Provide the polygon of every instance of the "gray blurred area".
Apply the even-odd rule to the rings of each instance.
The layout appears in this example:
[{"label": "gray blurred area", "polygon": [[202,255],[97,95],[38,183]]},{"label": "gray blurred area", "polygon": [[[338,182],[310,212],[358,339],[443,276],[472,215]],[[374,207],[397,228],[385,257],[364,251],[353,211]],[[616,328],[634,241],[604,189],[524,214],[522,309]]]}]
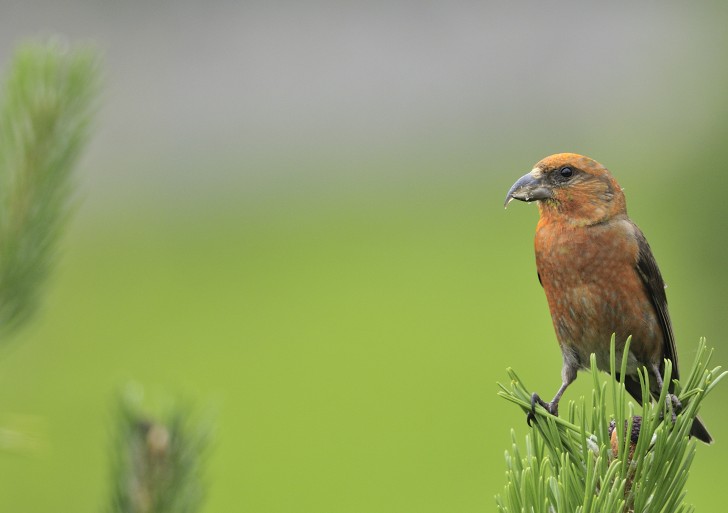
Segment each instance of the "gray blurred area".
[{"label": "gray blurred area", "polygon": [[86,164],[91,205],[127,195],[152,199],[220,192],[231,186],[249,194],[259,187],[302,187],[308,192],[373,181],[397,181],[397,175],[419,173],[410,163],[422,164],[424,177],[446,180],[464,173],[494,173],[505,165],[528,165],[546,154],[561,151],[589,151],[612,166],[630,166],[691,152],[722,123],[725,109],[715,109],[724,94],[727,76],[722,62],[726,46],[725,7],[719,3],[701,9],[683,3],[613,3],[586,7],[583,3],[503,2],[171,2],[68,1],[60,2],[18,2],[4,7],[0,23],[4,62],[17,40],[40,34],[60,34],[72,41],[90,41],[104,52],[107,84],[97,136]]}]

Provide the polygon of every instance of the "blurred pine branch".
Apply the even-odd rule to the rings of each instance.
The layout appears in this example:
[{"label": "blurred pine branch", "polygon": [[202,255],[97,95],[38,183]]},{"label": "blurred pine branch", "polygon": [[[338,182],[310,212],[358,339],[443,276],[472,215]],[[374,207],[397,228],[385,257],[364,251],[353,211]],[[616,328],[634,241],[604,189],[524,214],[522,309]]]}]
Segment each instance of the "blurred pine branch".
[{"label": "blurred pine branch", "polygon": [[51,269],[59,237],[68,218],[69,202],[72,190],[72,172],[86,143],[99,87],[98,60],[94,51],[86,48],[68,48],[58,42],[43,43],[31,42],[20,46],[12,60],[0,103],[0,334],[6,335],[21,325],[36,309],[42,289]]},{"label": "blurred pine branch", "polygon": [[[55,256],[58,240],[69,216],[69,206],[73,189],[72,174],[88,137],[99,88],[98,60],[94,51],[86,48],[68,48],[57,42],[25,44],[18,49],[12,61],[0,104],[0,335],[7,335],[22,325],[36,309]],[[116,445],[113,449],[112,492],[107,511],[113,513],[193,513],[199,510],[203,500],[203,490],[201,466],[208,439],[208,430],[192,423],[192,412],[177,405],[159,420],[143,412],[137,395],[128,392],[119,400]]]},{"label": "blurred pine branch", "polygon": [[[640,378],[645,399],[642,417],[635,416],[632,403],[626,411],[626,392],[623,384],[611,378],[613,416],[607,414],[607,382],[601,383],[593,354],[591,364],[594,387],[590,406],[582,399],[579,405],[571,402],[565,417],[554,417],[538,405],[531,433],[526,438],[525,452],[520,449],[512,431],[513,444],[506,456],[508,482],[502,495],[496,497],[500,512],[567,513],[639,512],[682,513],[692,511],[692,507],[685,504],[685,486],[697,443],[687,437],[701,402],[728,372],[720,373],[720,367],[708,369],[712,350],[708,350],[701,339],[694,365],[682,383],[676,382],[675,390],[683,409],[675,416],[665,400],[671,373],[671,362],[666,362],[665,378],[660,400],[650,403],[648,375],[641,373]],[[531,395],[513,370],[509,369],[510,387],[502,386],[499,395],[521,407],[524,413],[531,410]],[[615,375],[616,363],[612,343],[611,374]],[[625,376],[626,357],[621,364],[621,376]]]},{"label": "blurred pine branch", "polygon": [[200,510],[204,497],[204,484],[202,478],[202,469],[210,436],[210,426],[201,422],[196,422],[191,408],[176,404],[157,419],[142,410],[140,389],[129,386],[120,397],[117,414],[115,446],[110,453],[113,459],[111,480],[112,490],[107,513],[193,513]]}]

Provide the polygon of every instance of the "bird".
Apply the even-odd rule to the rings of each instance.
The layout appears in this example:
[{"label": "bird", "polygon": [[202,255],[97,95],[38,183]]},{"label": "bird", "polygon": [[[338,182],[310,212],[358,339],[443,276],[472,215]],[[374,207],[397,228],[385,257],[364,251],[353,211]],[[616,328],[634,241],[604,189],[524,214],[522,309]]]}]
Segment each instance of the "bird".
[{"label": "bird", "polygon": [[[591,158],[573,153],[558,153],[542,159],[528,173],[517,180],[506,194],[505,207],[513,200],[538,203],[539,216],[534,243],[538,279],[545,293],[557,339],[562,353],[562,383],[551,402],[545,402],[534,392],[527,423],[534,419],[535,405],[539,404],[553,415],[558,415],[558,404],[565,390],[577,378],[577,371],[590,367],[590,355],[595,354],[598,369],[609,372],[611,339],[614,335],[617,361],[621,361],[626,340],[631,337],[624,381],[626,389],[641,405],[643,401],[638,369],[645,367],[654,378],[650,380],[650,395],[657,399],[662,389],[666,358],[672,361],[672,379],[679,379],[678,363],[674,334],[668,308],[664,280],[643,231],[628,217],[624,192],[607,168]],[[712,443],[712,438],[702,421],[696,417],[691,428],[691,435],[706,443]],[[667,396],[678,411],[681,406],[674,393],[674,384],[670,380]]]}]

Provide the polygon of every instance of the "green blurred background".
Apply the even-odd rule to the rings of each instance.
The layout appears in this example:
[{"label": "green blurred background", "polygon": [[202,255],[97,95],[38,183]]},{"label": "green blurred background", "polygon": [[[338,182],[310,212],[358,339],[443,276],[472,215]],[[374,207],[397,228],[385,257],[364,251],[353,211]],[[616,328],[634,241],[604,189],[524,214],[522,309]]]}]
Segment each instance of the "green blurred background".
[{"label": "green blurred background", "polygon": [[[0,351],[0,425],[35,434],[31,449],[0,454],[0,510],[98,512],[108,496],[108,454],[115,390],[130,379],[143,385],[155,403],[179,394],[216,415],[217,433],[209,463],[207,512],[398,512],[493,511],[504,482],[504,455],[512,428],[526,434],[524,415],[495,395],[507,367],[514,366],[530,388],[549,394],[559,386],[560,355],[535,270],[532,245],[537,209],[521,204],[501,208],[508,187],[542,157],[562,150],[587,154],[609,167],[625,189],[631,216],[646,233],[665,277],[682,367],[690,365],[699,336],[716,348],[715,364],[728,364],[726,307],[728,223],[722,196],[728,146],[727,3],[581,3],[244,1],[38,1],[4,4],[0,18],[1,60],[6,65],[18,40],[61,33],[73,41],[92,41],[105,55],[105,88],[95,134],[78,175],[81,201],[37,322]],[[706,402],[703,416],[717,443],[699,447],[687,498],[700,511],[718,511],[728,498],[721,474],[728,452],[728,387],[724,386]],[[583,375],[564,397],[570,401],[590,392]]]}]

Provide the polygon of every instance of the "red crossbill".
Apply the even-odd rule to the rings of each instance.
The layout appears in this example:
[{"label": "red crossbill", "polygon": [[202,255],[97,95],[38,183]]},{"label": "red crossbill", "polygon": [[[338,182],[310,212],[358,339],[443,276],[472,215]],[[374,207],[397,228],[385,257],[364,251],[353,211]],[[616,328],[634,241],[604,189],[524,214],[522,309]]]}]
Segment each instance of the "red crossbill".
[{"label": "red crossbill", "polygon": [[[517,180],[507,194],[505,206],[513,199],[538,203],[540,216],[535,235],[535,249],[538,278],[545,292],[556,334],[563,355],[562,384],[552,401],[547,404],[534,393],[531,408],[538,402],[554,415],[558,415],[558,403],[566,388],[575,380],[578,370],[589,368],[590,354],[595,353],[598,368],[609,372],[610,342],[613,333],[619,362],[627,338],[631,336],[625,384],[627,390],[641,405],[642,395],[637,369],[645,366],[654,377],[651,381],[651,395],[658,399],[664,372],[664,359],[672,360],[672,378],[679,379],[675,341],[667,304],[664,282],[647,240],[641,231],[627,216],[625,199],[622,189],[606,168],[592,159],[576,154],[565,153],[550,156],[538,162],[531,172]],[[690,434],[707,443],[713,441],[702,422],[696,418]],[[669,385],[670,398],[679,408],[672,381]]]}]

